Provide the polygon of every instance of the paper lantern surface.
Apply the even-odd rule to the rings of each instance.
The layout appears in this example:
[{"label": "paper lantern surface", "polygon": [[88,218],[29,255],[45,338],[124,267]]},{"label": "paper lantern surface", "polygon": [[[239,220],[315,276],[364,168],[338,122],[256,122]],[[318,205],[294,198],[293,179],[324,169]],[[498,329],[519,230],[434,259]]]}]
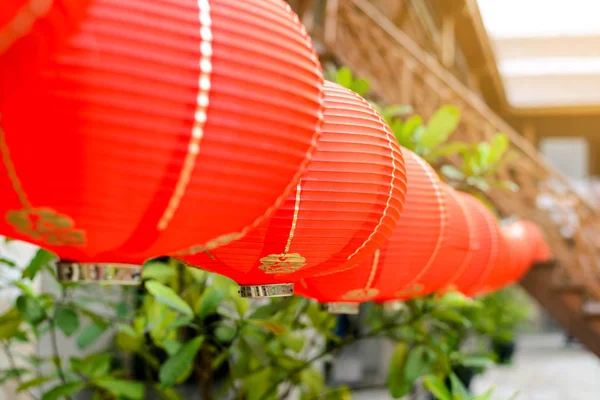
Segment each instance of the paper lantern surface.
[{"label": "paper lantern surface", "polygon": [[493,213],[480,201],[474,197],[466,193],[458,192],[467,208],[467,213],[474,223],[472,223],[475,241],[473,245],[468,266],[464,270],[450,285],[462,292],[471,295],[475,289],[480,287],[492,270],[499,257],[499,239],[500,233],[498,223]]},{"label": "paper lantern surface", "polygon": [[423,273],[431,264],[435,256],[440,250],[443,234],[448,222],[445,212],[445,201],[440,182],[434,170],[421,158],[411,151],[403,148],[408,184],[404,207],[397,225],[387,242],[372,257],[355,268],[337,273],[303,280],[297,287],[296,291],[300,294],[324,302],[362,302],[370,300],[384,300],[395,299],[420,284]]},{"label": "paper lantern surface", "polygon": [[212,248],[243,235],[285,200],[296,184],[315,147],[322,118],[322,78],[320,66],[307,33],[287,4],[280,0],[131,0],[118,2],[108,0],[56,1],[45,17],[38,19],[29,32],[14,43],[0,57],[0,193],[0,234],[29,241],[57,252],[64,259],[83,261],[135,261],[180,250]]},{"label": "paper lantern surface", "polygon": [[389,237],[399,218],[406,191],[406,176],[403,156],[393,134],[377,112],[360,96],[336,84],[325,82],[325,97],[324,121],[317,151],[295,191],[275,214],[241,239],[209,252],[180,257],[190,264],[228,276],[243,285],[260,285],[293,282],[305,277],[329,273],[354,266],[372,255]]}]

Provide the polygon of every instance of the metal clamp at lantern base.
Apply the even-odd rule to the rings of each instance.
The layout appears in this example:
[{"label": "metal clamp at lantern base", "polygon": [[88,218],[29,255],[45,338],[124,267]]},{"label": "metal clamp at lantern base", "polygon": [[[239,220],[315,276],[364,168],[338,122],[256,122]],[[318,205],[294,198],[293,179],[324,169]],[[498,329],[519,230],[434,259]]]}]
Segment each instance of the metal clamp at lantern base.
[{"label": "metal clamp at lantern base", "polygon": [[97,283],[115,285],[130,286],[139,285],[141,281],[142,269],[141,265],[130,264],[108,263],[87,263],[65,262],[59,262],[57,265],[57,274],[59,282]]},{"label": "metal clamp at lantern base", "polygon": [[244,285],[239,287],[239,293],[241,297],[248,298],[261,298],[282,297],[291,296],[294,294],[293,283],[287,284],[281,284],[259,285]]},{"label": "metal clamp at lantern base", "polygon": [[342,314],[355,315],[359,314],[359,309],[360,303],[342,302],[334,302],[332,303],[326,303],[321,305],[322,310],[327,311],[333,314]]}]

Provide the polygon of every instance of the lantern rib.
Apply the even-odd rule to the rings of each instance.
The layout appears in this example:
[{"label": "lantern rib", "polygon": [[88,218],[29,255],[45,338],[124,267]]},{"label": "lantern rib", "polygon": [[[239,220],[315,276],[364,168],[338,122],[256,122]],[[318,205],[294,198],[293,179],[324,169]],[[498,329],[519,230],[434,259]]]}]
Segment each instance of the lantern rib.
[{"label": "lantern rib", "polygon": [[[436,245],[428,260],[427,264],[423,267],[418,275],[410,282],[405,286],[409,288],[417,283],[420,278],[428,271],[440,250],[442,246],[442,239],[447,226],[447,214],[443,200],[443,196],[440,190],[440,185],[433,185],[438,201],[441,216],[440,227]],[[433,170],[420,156],[413,157],[421,166],[424,170],[427,176],[434,182],[439,178],[433,174]]]},{"label": "lantern rib", "polygon": [[32,27],[37,20],[47,14],[50,10],[52,8],[53,0],[30,0],[29,3],[20,8],[10,22],[7,23],[0,31],[0,54],[7,50],[13,43],[30,32]]},{"label": "lantern rib", "polygon": [[16,170],[11,158],[9,149],[6,140],[5,133],[0,121],[0,151],[3,162],[6,168],[9,179],[18,198],[24,209],[31,209],[32,206],[24,190],[16,172]]},{"label": "lantern rib", "polygon": [[212,51],[212,38],[210,8],[208,0],[198,0],[200,29],[200,52],[201,56],[199,62],[200,74],[198,82],[197,108],[195,112],[193,125],[186,155],[176,185],[163,214],[159,220],[157,226],[157,230],[165,230],[168,226],[179,206],[189,184],[200,150],[200,144],[204,135],[204,128],[207,118],[207,111],[209,103],[210,81],[210,75],[212,71],[212,65],[211,61]]},{"label": "lantern rib", "polygon": [[473,248],[474,236],[474,227],[471,213],[467,209],[463,201],[460,196],[458,196],[456,192],[452,190],[448,190],[447,192],[456,199],[465,217],[467,223],[467,227],[469,235],[469,250],[466,256],[461,264],[457,269],[455,273],[449,280],[446,284],[450,286],[446,289],[452,289],[454,283],[465,271],[471,261]]},{"label": "lantern rib", "polygon": [[[379,115],[377,115],[378,119],[382,126],[383,131],[385,131],[388,137],[388,147],[389,147],[392,159],[392,169],[389,193],[383,213],[379,220],[377,225],[366,240],[353,253],[348,256],[347,260],[349,260],[357,254],[364,248],[365,248],[368,242],[371,241],[382,225],[387,217],[387,214],[390,208],[393,197],[394,189],[394,183],[396,179],[396,175],[395,172],[398,167],[396,158],[394,153],[394,149],[390,137],[389,129],[385,129],[387,128],[385,123]],[[365,100],[361,98],[363,101]]]},{"label": "lantern rib", "polygon": [[291,226],[290,231],[283,254],[287,254],[289,253],[292,241],[295,231],[297,223],[299,213],[301,197],[301,183],[298,183],[296,190],[295,201],[294,212]]}]

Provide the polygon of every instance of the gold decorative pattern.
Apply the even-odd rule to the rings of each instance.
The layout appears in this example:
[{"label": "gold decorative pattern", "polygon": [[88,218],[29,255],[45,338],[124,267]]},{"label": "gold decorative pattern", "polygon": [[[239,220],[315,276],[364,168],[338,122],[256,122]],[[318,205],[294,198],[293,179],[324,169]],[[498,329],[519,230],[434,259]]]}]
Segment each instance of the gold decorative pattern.
[{"label": "gold decorative pattern", "polygon": [[415,284],[410,287],[406,289],[401,290],[395,293],[395,296],[399,297],[414,296],[418,295],[422,292],[424,288],[422,284]]},{"label": "gold decorative pattern", "polygon": [[30,208],[17,211],[15,210],[8,211],[6,218],[7,222],[13,226],[19,232],[52,245],[83,246],[86,242],[86,236],[84,230],[76,229],[73,219],[50,208]]},{"label": "gold decorative pattern", "polygon": [[394,154],[394,150],[392,144],[392,140],[396,140],[395,138],[391,137],[391,135],[386,128],[386,123],[384,122],[379,114],[377,114],[380,123],[382,128],[386,134],[388,145],[390,149],[392,160],[392,177],[390,183],[390,187],[385,207],[382,215],[379,220],[377,225],[366,240],[365,240],[361,246],[357,248],[354,252],[347,257],[348,261],[353,257],[367,245],[378,231],[383,224],[389,210],[393,196],[394,188],[394,182],[396,178],[395,172],[397,167],[396,160]]},{"label": "gold decorative pattern", "polygon": [[1,159],[6,168],[8,177],[17,196],[23,208],[20,210],[9,210],[5,217],[7,222],[14,227],[16,231],[35,239],[56,246],[62,245],[75,246],[82,246],[86,244],[86,236],[85,231],[75,228],[75,223],[72,218],[48,207],[33,207],[28,198],[21,184],[12,161],[2,126],[0,124],[0,151]]},{"label": "gold decorative pattern", "polygon": [[292,273],[304,267],[306,263],[306,259],[299,254],[295,253],[286,254],[282,253],[283,254],[272,254],[260,259],[261,265],[258,267],[267,274],[287,274]]},{"label": "gold decorative pattern", "polygon": [[207,110],[209,103],[210,77],[212,70],[212,65],[211,61],[212,53],[212,38],[210,8],[208,0],[198,0],[201,42],[200,43],[200,52],[201,56],[199,61],[200,73],[198,84],[197,106],[187,152],[173,193],[163,214],[159,220],[157,226],[157,230],[165,230],[179,207],[182,198],[186,191],[190,181],[192,173],[195,167],[200,148],[200,144],[204,134],[204,128],[207,118]]},{"label": "gold decorative pattern", "polygon": [[23,6],[18,10],[13,19],[0,29],[0,55],[4,52],[16,41],[30,32],[35,22],[47,14],[53,6],[53,0],[30,0],[29,3]]},{"label": "gold decorative pattern", "polygon": [[374,252],[373,262],[366,285],[364,289],[358,289],[352,290],[343,295],[343,299],[364,300],[368,300],[378,295],[379,291],[376,289],[371,288],[374,281],[379,264],[380,255],[380,251],[379,249]]},{"label": "gold decorative pattern", "polygon": [[347,292],[343,297],[343,299],[348,300],[354,300],[367,301],[371,299],[379,294],[379,290],[372,288],[366,288],[362,289],[358,289]]},{"label": "gold decorative pattern", "polygon": [[299,213],[301,197],[301,185],[299,182],[296,188],[296,196],[293,217],[291,226],[287,241],[283,253],[279,254],[271,254],[260,259],[261,264],[258,268],[269,274],[287,274],[292,273],[302,268],[306,265],[306,259],[299,254],[295,253],[288,254],[289,252],[296,227]]}]

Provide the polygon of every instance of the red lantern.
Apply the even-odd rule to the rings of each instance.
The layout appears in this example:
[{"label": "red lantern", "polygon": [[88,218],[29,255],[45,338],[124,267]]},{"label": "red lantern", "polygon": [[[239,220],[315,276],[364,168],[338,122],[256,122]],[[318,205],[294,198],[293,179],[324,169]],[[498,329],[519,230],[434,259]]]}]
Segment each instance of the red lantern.
[{"label": "red lantern", "polygon": [[440,182],[434,170],[421,158],[409,150],[403,148],[408,184],[404,207],[397,225],[387,242],[368,260],[353,269],[329,275],[303,280],[298,286],[297,293],[327,303],[345,302],[350,303],[358,303],[370,300],[385,301],[409,295],[407,289],[411,290],[410,295],[417,294],[427,289],[425,280],[421,279],[441,249],[443,242],[443,233],[448,227],[448,220],[445,211],[445,201]]},{"label": "red lantern", "polygon": [[450,284],[458,290],[466,294],[471,294],[485,282],[498,260],[499,255],[500,235],[498,224],[495,216],[483,203],[474,197],[468,194],[459,192],[467,208],[469,217],[472,219],[473,235],[475,241],[472,248],[469,264],[460,275]]},{"label": "red lantern", "polygon": [[501,288],[517,281],[528,268],[532,261],[534,248],[532,244],[535,246],[527,236],[525,226],[520,222],[516,222],[501,227],[501,252],[506,255],[502,263],[498,263],[487,277],[475,290],[479,294],[488,293]]},{"label": "red lantern", "polygon": [[322,116],[322,79],[319,62],[306,31],[288,5],[281,0],[131,0],[120,2],[105,0],[66,1],[56,0],[46,16],[37,20],[30,31],[0,56],[0,148],[1,152],[0,175],[0,234],[29,241],[53,250],[64,260],[93,261],[140,262],[149,257],[189,248],[197,250],[212,248],[240,237],[284,201],[295,186],[314,149]]},{"label": "red lantern", "polygon": [[389,128],[375,110],[360,96],[334,83],[326,82],[324,118],[318,149],[295,191],[275,214],[241,239],[209,252],[180,257],[186,262],[229,277],[242,285],[241,294],[253,297],[278,293],[291,294],[291,284],[302,278],[330,273],[352,267],[369,257],[389,237],[399,217],[406,190],[406,177],[403,157],[395,138]]},{"label": "red lantern", "polygon": [[551,250],[547,243],[541,230],[538,225],[532,222],[528,221],[520,221],[525,230],[526,239],[528,243],[533,244],[533,262],[548,262],[554,258]]}]

